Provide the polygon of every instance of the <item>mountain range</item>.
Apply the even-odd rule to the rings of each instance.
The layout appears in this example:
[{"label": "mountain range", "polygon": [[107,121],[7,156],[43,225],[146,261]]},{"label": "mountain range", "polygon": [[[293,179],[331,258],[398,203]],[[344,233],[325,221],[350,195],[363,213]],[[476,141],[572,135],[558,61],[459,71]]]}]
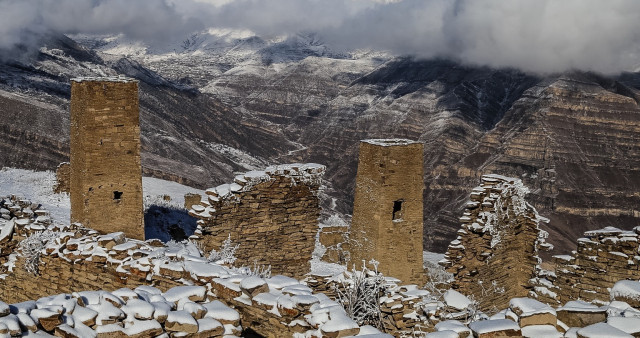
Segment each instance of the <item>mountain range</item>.
[{"label": "mountain range", "polygon": [[532,190],[528,198],[540,213],[551,221],[545,225],[556,253],[568,252],[584,231],[611,225],[626,229],[640,224],[640,73],[624,73],[613,77],[578,71],[555,74],[529,74],[516,70],[468,66],[444,59],[424,60],[367,50],[334,51],[313,34],[267,40],[246,32],[210,30],[164,46],[148,46],[119,36],[51,35],[42,38],[40,48],[15,58],[0,58],[0,166],[50,170],[69,158],[69,78],[80,76],[125,75],[140,79],[142,161],[144,174],[203,188],[231,181],[234,174],[278,163],[315,162],[327,165],[326,186],[323,196],[326,209],[345,214],[351,213],[359,140],[369,138],[409,138],[425,142],[424,249],[443,252],[459,228],[459,219],[471,189],[479,183],[481,174],[494,173],[518,177]]}]

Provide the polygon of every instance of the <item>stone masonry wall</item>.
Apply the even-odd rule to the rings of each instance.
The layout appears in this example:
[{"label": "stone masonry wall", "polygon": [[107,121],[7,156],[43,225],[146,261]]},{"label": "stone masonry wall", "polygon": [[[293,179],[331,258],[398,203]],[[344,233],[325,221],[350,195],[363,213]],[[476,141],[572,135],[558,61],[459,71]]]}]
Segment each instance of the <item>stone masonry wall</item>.
[{"label": "stone masonry wall", "polygon": [[379,262],[378,270],[386,275],[396,277],[407,283],[421,284],[425,278],[423,267],[423,245],[422,241],[423,227],[423,144],[414,141],[392,139],[394,140],[366,140],[361,142],[356,182],[353,215],[350,233],[351,244],[350,249],[352,262],[359,264],[363,261],[368,262],[373,259]]},{"label": "stone masonry wall", "polygon": [[69,193],[70,191],[70,180],[71,170],[69,162],[63,162],[58,165],[56,172],[56,184],[54,187],[54,192],[57,193],[64,193],[62,192]]},{"label": "stone masonry wall", "polygon": [[225,240],[230,237],[233,243],[240,244],[235,254],[237,258],[236,266],[270,265],[274,273],[297,277],[301,277],[310,271],[310,260],[314,248],[320,210],[317,194],[325,167],[317,164],[290,164],[270,167],[262,171],[254,171],[235,177],[235,183],[223,185],[206,190],[207,197],[200,204],[192,207],[190,215],[199,218],[196,235],[192,237],[202,243],[206,251],[220,248]]},{"label": "stone masonry wall", "polygon": [[138,86],[137,81],[125,78],[78,78],[71,81],[71,104],[70,153],[71,175],[70,193],[71,201],[71,219],[102,233],[117,231],[125,232],[128,237],[140,239],[144,238],[143,219],[142,178],[140,152],[140,140]]},{"label": "stone masonry wall", "polygon": [[578,239],[576,251],[571,255],[565,255],[553,256],[556,263],[556,275],[554,292],[558,295],[560,302],[578,299],[603,303],[608,303],[611,289],[618,280],[640,280],[640,269],[639,242],[640,226],[631,231],[625,231],[612,227],[607,227],[600,230],[584,232],[585,237]]},{"label": "stone masonry wall", "polygon": [[470,200],[464,213],[460,220],[463,224],[458,233],[459,237],[450,244],[444,260],[439,263],[455,276],[452,287],[465,294],[476,296],[484,310],[488,310],[492,307],[503,308],[507,307],[510,298],[527,296],[533,287],[530,281],[536,277],[539,263],[538,248],[549,246],[544,242],[545,234],[537,225],[541,219],[533,207],[524,200],[528,190],[519,179],[493,175],[484,175],[480,186],[473,189]]},{"label": "stone masonry wall", "polygon": [[[150,285],[164,291],[177,286],[194,285],[201,289],[209,301],[216,299],[238,311],[242,327],[250,328],[264,337],[290,337],[296,332],[305,334],[309,337],[356,335],[359,331],[358,325],[347,317],[343,309],[323,295],[314,295],[312,290],[295,279],[283,276],[275,276],[267,278],[239,273],[236,269],[209,262],[194,252],[195,247],[183,246],[168,247],[156,240],[142,241],[125,238],[123,232],[100,235],[95,231],[74,224],[70,227],[55,229],[49,226],[48,231],[56,230],[35,262],[36,271],[28,269],[32,264],[31,256],[22,251],[12,253],[8,269],[0,278],[0,300],[11,303],[34,300],[51,295],[93,290],[126,292],[139,286]],[[24,241],[36,242],[32,236]]]}]

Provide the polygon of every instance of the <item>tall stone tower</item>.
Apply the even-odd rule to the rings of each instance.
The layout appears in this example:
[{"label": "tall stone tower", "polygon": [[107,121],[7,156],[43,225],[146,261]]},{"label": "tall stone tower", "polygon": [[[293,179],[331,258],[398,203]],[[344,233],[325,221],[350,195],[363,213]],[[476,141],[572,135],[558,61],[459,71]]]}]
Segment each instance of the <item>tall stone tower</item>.
[{"label": "tall stone tower", "polygon": [[351,230],[352,247],[351,252],[352,262],[359,266],[363,260],[367,262],[373,259],[379,262],[378,270],[386,275],[401,279],[404,283],[420,283],[424,282],[422,237],[423,233],[423,144],[414,141],[398,139],[374,139],[361,141],[356,183],[354,206]]},{"label": "tall stone tower", "polygon": [[71,178],[70,186],[71,208],[71,220],[103,233],[122,231],[130,238],[144,239],[141,161],[138,92],[138,80],[120,77],[106,77],[104,78],[76,78],[71,80],[71,105],[70,152]]}]

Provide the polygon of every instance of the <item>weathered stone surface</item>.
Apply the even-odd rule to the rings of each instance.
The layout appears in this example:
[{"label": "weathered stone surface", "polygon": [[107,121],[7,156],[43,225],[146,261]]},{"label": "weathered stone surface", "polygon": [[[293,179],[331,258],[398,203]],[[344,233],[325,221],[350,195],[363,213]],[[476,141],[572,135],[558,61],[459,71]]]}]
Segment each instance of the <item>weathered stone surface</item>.
[{"label": "weathered stone surface", "polygon": [[198,333],[198,323],[188,312],[184,311],[170,311],[165,324],[166,330],[171,331],[177,332]]},{"label": "weathered stone surface", "polygon": [[192,193],[188,193],[184,195],[184,208],[188,210],[192,208],[193,204],[194,205],[200,204],[201,200],[201,195]]},{"label": "weathered stone surface", "polygon": [[534,325],[549,325],[556,326],[558,318],[554,315],[549,313],[540,313],[542,314],[537,314],[526,316],[519,316],[519,323],[521,327],[524,327]]},{"label": "weathered stone surface", "polygon": [[[576,249],[572,255],[563,255],[555,256],[556,262],[556,272],[557,278],[554,284],[557,288],[559,298],[563,303],[569,301],[580,298],[586,301],[591,301],[595,300],[601,303],[608,302],[610,298],[610,290],[617,281],[630,279],[635,280],[640,279],[640,271],[638,267],[637,251],[640,246],[637,227],[634,231],[625,231],[612,227],[606,227],[599,230],[586,231],[583,238],[578,239]],[[621,300],[631,302],[633,307],[640,307],[640,301],[620,295]]]},{"label": "weathered stone surface", "polygon": [[69,162],[64,162],[59,164],[56,170],[56,183],[54,187],[54,193],[70,193],[70,180],[71,170]]},{"label": "weathered stone surface", "polygon": [[70,159],[71,173],[70,178],[71,216],[72,222],[77,222],[103,233],[123,231],[131,238],[144,239],[143,223],[142,182],[142,174],[140,154],[140,137],[138,95],[138,81],[131,79],[121,79],[101,78],[83,79],[71,80],[71,104]]},{"label": "weathered stone surface", "polygon": [[243,292],[249,296],[253,298],[255,296],[260,293],[267,292],[269,291],[269,287],[263,279],[256,276],[252,276],[241,281],[240,287]]},{"label": "weathered stone surface", "polygon": [[[359,264],[363,261],[368,262],[372,259],[380,263],[376,268],[385,275],[392,276],[408,283],[422,284],[425,279],[422,254],[423,204],[423,144],[415,141],[395,139],[391,140],[366,140],[361,142],[352,222],[350,236],[350,250],[352,262]],[[398,259],[402,260],[403,264],[398,264]]]},{"label": "weathered stone surface", "polygon": [[538,254],[539,248],[543,246],[545,233],[540,229],[537,211],[525,201],[525,195],[529,192],[520,179],[494,175],[484,175],[480,186],[473,189],[466,209],[459,219],[462,224],[457,240],[451,241],[444,260],[439,263],[454,275],[453,287],[464,294],[472,295],[481,300],[480,306],[486,309],[494,306],[501,308],[507,307],[511,298],[520,297],[527,297],[531,288],[530,281],[537,276]]},{"label": "weathered stone surface", "polygon": [[585,327],[597,323],[602,322],[606,320],[606,310],[599,311],[595,312],[586,312],[566,310],[561,310],[557,310],[557,319],[569,327]]},{"label": "weathered stone surface", "polygon": [[1,301],[0,302],[0,317],[2,317],[6,316],[10,314],[10,309],[9,305]]},{"label": "weathered stone surface", "polygon": [[237,259],[234,264],[240,266],[270,266],[273,273],[286,275],[300,278],[310,271],[310,259],[315,246],[315,238],[320,210],[317,194],[325,168],[317,164],[289,164],[269,167],[262,171],[252,171],[235,178],[238,183],[226,184],[207,190],[207,199],[192,207],[190,215],[199,218],[199,229],[201,233],[196,240],[202,243],[206,251],[219,250],[228,238],[239,246],[235,253]]},{"label": "weathered stone surface", "polygon": [[62,322],[61,315],[57,313],[52,313],[41,317],[39,316],[37,317],[38,321],[41,326],[47,331],[51,331],[55,329],[58,325],[62,324]]}]

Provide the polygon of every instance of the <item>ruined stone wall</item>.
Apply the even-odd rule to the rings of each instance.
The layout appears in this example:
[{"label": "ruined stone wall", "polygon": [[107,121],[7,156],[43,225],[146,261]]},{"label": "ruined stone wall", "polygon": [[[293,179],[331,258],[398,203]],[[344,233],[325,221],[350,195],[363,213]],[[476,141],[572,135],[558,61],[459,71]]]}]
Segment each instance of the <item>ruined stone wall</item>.
[{"label": "ruined stone wall", "polygon": [[519,179],[493,175],[484,175],[480,186],[473,189],[465,211],[460,220],[463,224],[458,233],[458,238],[449,244],[445,259],[439,263],[455,276],[451,286],[464,294],[473,295],[481,301],[480,305],[487,311],[493,307],[506,308],[510,298],[527,296],[533,287],[529,281],[537,276],[537,267],[540,261],[538,257],[538,248],[548,246],[544,243],[545,233],[537,226],[542,219],[538,216],[536,210],[523,199],[528,190]]},{"label": "ruined stone wall", "polygon": [[[349,319],[336,303],[320,295],[314,295],[311,289],[294,279],[283,276],[265,278],[238,273],[235,269],[209,262],[190,251],[187,247],[167,247],[157,240],[144,242],[125,238],[123,233],[114,233],[100,236],[94,231],[75,224],[56,233],[56,237],[47,243],[39,258],[35,275],[27,269],[27,258],[13,253],[13,267],[0,276],[0,300],[9,303],[20,302],[58,294],[94,290],[112,291],[124,288],[132,289],[144,285],[154,286],[164,291],[176,286],[191,285],[205,287],[208,301],[216,299],[237,310],[243,327],[251,329],[264,337],[291,337],[295,332],[304,333],[311,337],[356,335],[359,331],[358,325]],[[332,308],[331,319],[344,324],[338,327],[331,324],[326,314],[328,308]]]},{"label": "ruined stone wall", "polygon": [[356,183],[353,214],[350,236],[351,242],[351,260],[357,264],[363,261],[368,262],[373,259],[379,262],[378,270],[386,275],[395,277],[404,281],[418,284],[424,281],[422,249],[423,219],[423,144],[407,140],[366,140],[361,142]]},{"label": "ruined stone wall", "polygon": [[325,262],[347,265],[351,260],[350,256],[349,231],[348,224],[341,225],[325,226],[318,230],[318,242],[323,248],[324,252],[322,253],[321,260]]},{"label": "ruined stone wall", "polygon": [[235,266],[271,265],[272,272],[289,276],[300,277],[309,272],[311,256],[314,249],[320,209],[317,194],[325,166],[314,164],[291,164],[271,167],[263,171],[254,171],[235,177],[235,183],[223,185],[206,190],[207,198],[198,205],[194,205],[189,214],[199,219],[195,239],[202,243],[206,251],[213,249],[219,250],[227,238],[239,246],[235,254],[237,258]]},{"label": "ruined stone wall", "polygon": [[191,209],[193,205],[200,204],[201,200],[201,195],[193,193],[188,193],[184,195],[184,207],[185,209],[190,210]]},{"label": "ruined stone wall", "polygon": [[70,190],[71,198],[71,219],[102,233],[117,231],[124,231],[128,237],[140,239],[144,238],[143,219],[142,180],[141,174],[138,87],[137,81],[123,78],[78,78],[71,81],[71,119],[70,138],[71,178]]},{"label": "ruined stone wall", "polygon": [[578,239],[576,251],[571,255],[564,255],[554,256],[556,267],[555,292],[562,303],[571,300],[579,299],[587,301],[594,301],[604,303],[609,303],[609,291],[618,280],[640,280],[640,263],[638,234],[640,233],[640,227],[636,228],[632,231],[624,231],[610,226],[601,230],[589,231],[584,233],[585,237]]},{"label": "ruined stone wall", "polygon": [[41,231],[51,224],[51,219],[48,211],[42,209],[40,205],[14,195],[0,198],[0,274],[6,273],[6,265],[11,255],[17,248],[19,241],[37,231]]},{"label": "ruined stone wall", "polygon": [[70,179],[71,171],[69,162],[63,162],[58,165],[56,172],[56,184],[54,187],[54,193],[70,193]]}]

